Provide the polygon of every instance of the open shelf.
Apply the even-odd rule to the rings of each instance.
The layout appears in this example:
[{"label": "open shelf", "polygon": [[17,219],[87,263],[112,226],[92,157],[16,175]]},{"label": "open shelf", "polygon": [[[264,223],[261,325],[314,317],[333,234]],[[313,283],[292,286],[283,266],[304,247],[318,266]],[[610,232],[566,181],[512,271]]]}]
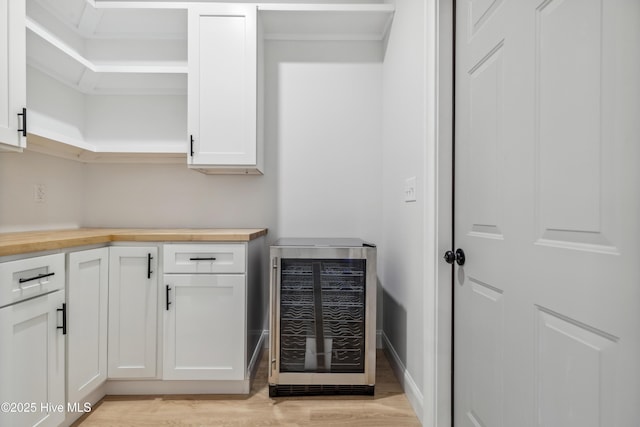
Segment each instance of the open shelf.
[{"label": "open shelf", "polygon": [[[46,11],[32,5],[29,10],[46,24],[39,22],[32,17],[26,18],[27,38],[27,64],[47,74],[66,85],[86,94],[139,95],[154,94],[171,95],[186,94],[187,78],[186,39],[169,39],[160,36],[134,39],[123,38],[121,34],[101,33],[100,38],[86,39],[75,33],[76,27],[60,21],[54,16]],[[176,35],[172,33],[164,35]]]},{"label": "open shelf", "polygon": [[380,41],[384,39],[390,27],[395,9],[393,5],[383,4],[259,4],[258,9],[264,40],[349,40]]},{"label": "open shelf", "polygon": [[27,149],[86,162],[186,162],[187,39],[186,34],[187,18],[186,9],[119,9],[99,10],[92,2],[84,0],[28,0],[26,21],[27,51],[27,103],[30,113]]},{"label": "open shelf", "polygon": [[[147,1],[27,0],[26,34],[27,38],[27,106],[30,110],[28,149],[87,162],[129,161],[170,162],[185,162],[187,146],[187,11],[197,3],[186,1]],[[392,4],[258,4],[260,37],[266,40],[384,41],[388,34],[395,10]]]}]

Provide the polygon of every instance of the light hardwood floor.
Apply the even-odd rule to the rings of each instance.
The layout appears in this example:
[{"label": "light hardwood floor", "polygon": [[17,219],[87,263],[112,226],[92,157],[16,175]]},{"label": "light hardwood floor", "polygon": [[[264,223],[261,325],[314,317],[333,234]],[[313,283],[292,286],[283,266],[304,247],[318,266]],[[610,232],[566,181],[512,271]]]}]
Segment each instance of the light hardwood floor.
[{"label": "light hardwood floor", "polygon": [[378,350],[377,361],[376,387],[374,396],[337,396],[269,398],[267,380],[267,361],[265,353],[249,395],[137,396],[107,396],[93,408],[92,412],[80,419],[74,426],[90,427],[95,426],[137,426],[283,426],[287,427],[302,426],[346,426],[379,427],[421,426],[391,368],[384,352]]}]

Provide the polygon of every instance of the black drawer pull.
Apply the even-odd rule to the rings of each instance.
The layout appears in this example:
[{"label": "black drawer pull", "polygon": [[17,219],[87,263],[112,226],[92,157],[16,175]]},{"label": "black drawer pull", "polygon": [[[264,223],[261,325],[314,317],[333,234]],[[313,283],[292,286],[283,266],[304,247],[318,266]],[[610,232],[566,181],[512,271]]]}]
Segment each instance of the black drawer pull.
[{"label": "black drawer pull", "polygon": [[56,309],[56,311],[60,312],[61,310],[62,314],[62,326],[57,326],[57,329],[62,329],[63,336],[67,334],[67,324],[66,320],[67,314],[66,307],[66,303],[63,303],[61,309]]},{"label": "black drawer pull", "polygon": [[189,259],[192,261],[214,261],[217,259],[214,257],[193,257]]},{"label": "black drawer pull", "polygon": [[166,309],[167,311],[170,309],[169,306],[171,303],[169,299],[170,294],[170,290],[173,289],[168,285],[166,285]]},{"label": "black drawer pull", "polygon": [[53,276],[54,274],[55,276],[55,272],[50,272],[52,273],[41,274],[37,276],[28,278],[21,278],[19,279],[19,283],[23,283],[40,279]]}]

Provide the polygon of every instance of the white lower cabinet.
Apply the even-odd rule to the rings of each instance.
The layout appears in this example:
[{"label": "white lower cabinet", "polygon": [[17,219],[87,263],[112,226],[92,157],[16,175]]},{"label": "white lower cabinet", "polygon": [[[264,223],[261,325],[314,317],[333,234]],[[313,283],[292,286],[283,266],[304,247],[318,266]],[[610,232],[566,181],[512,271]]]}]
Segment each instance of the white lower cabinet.
[{"label": "white lower cabinet", "polygon": [[245,376],[245,282],[245,274],[165,274],[164,361],[163,378],[174,380],[243,380]]},{"label": "white lower cabinet", "polygon": [[83,402],[90,393],[107,380],[107,333],[109,250],[107,247],[69,253],[67,269],[67,298],[68,320],[67,349],[67,401],[72,404]]},{"label": "white lower cabinet", "polygon": [[[264,314],[257,303],[247,310],[247,300],[263,301],[261,273],[264,239],[256,239],[248,243],[171,243],[163,245],[163,265],[159,263],[159,245],[137,246],[120,245],[24,258],[0,263],[0,404],[0,427],[59,426],[71,423],[105,392],[119,394],[194,393],[248,393],[250,375],[259,360]],[[246,332],[252,328],[259,332],[257,338]]]},{"label": "white lower cabinet", "polygon": [[60,290],[8,306],[0,308],[0,402],[3,406],[0,412],[0,427],[19,427],[36,426],[40,427],[57,426],[64,421],[66,408],[64,391],[65,371],[65,341],[62,329],[57,329],[63,323],[63,312],[58,310],[62,308],[65,301],[65,290]]},{"label": "white lower cabinet", "polygon": [[65,420],[65,346],[66,322],[64,254],[53,254],[0,263],[0,405],[0,427],[57,426]]},{"label": "white lower cabinet", "polygon": [[108,378],[155,378],[157,374],[157,317],[158,297],[157,266],[158,248],[154,246],[144,247],[110,247],[109,274],[108,366]]}]

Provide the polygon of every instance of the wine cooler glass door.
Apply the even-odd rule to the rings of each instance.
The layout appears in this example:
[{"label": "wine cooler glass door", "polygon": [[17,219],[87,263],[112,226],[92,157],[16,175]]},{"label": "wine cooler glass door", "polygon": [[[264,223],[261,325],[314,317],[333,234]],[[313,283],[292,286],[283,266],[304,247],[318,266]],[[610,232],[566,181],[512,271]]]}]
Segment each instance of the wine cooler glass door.
[{"label": "wine cooler glass door", "polygon": [[366,259],[321,259],[281,258],[279,302],[280,306],[280,355],[280,372],[299,373],[307,372],[330,373],[363,373],[365,368],[365,328],[366,282],[367,274]]}]

